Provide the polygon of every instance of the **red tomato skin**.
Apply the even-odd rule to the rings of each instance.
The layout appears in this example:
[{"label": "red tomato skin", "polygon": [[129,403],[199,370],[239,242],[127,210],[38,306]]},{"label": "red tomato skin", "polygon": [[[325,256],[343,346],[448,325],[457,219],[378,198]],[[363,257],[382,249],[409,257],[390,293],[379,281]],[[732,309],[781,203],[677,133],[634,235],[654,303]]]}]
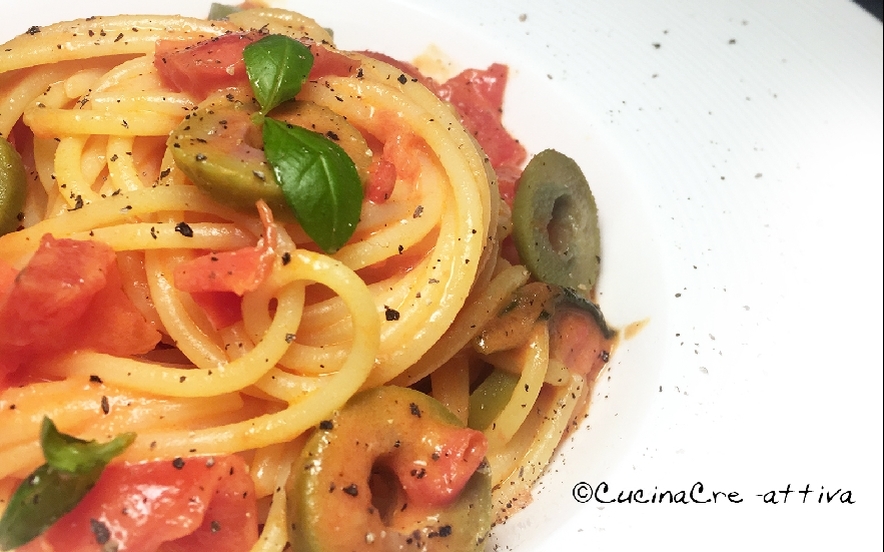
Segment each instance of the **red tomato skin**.
[{"label": "red tomato skin", "polygon": [[[52,551],[57,552],[100,552],[110,549],[126,552],[152,551],[164,544],[164,551],[179,551],[210,550],[216,552],[241,552],[249,549],[258,539],[257,508],[253,482],[242,459],[236,456],[214,458],[200,457],[128,465],[117,463],[107,467],[96,485],[73,510],[64,516],[37,539],[18,549],[22,552]],[[118,548],[108,547],[112,540]]]},{"label": "red tomato skin", "polygon": [[57,328],[67,326],[81,318],[93,297],[106,286],[108,273],[115,259],[112,249],[95,242],[68,240],[57,240],[49,234],[41,239],[40,246],[28,264],[16,277],[0,313],[0,326],[9,329],[0,335],[0,346],[24,347],[33,344],[49,344],[57,338]]},{"label": "red tomato skin", "polygon": [[468,69],[437,87],[437,95],[442,99],[450,102],[459,114],[466,129],[474,135],[495,169],[508,165],[515,167],[522,166],[527,156],[526,150],[504,127],[502,123],[503,97],[508,78],[508,67],[501,64],[492,64],[487,70]]},{"label": "red tomato skin", "polygon": [[202,309],[212,326],[217,330],[229,327],[233,324],[242,319],[242,297],[231,291],[204,291],[191,293],[191,297],[198,306]]},{"label": "red tomato skin", "polygon": [[556,311],[551,321],[550,332],[550,344],[551,356],[565,365],[571,372],[585,376],[588,381],[594,381],[606,363],[612,346],[612,341],[606,338],[598,324],[589,313],[573,308],[564,308]]},{"label": "red tomato skin", "polygon": [[181,291],[190,293],[192,298],[203,310],[215,330],[227,327],[241,319],[241,298],[244,293],[257,289],[270,273],[275,259],[278,234],[270,208],[262,201],[258,201],[257,206],[264,229],[263,235],[258,245],[246,247],[234,251],[210,252],[182,263],[176,267],[173,278],[175,287]]},{"label": "red tomato skin", "polygon": [[[27,265],[0,292],[0,325],[4,330],[0,335],[0,358],[4,359],[6,372],[13,371],[28,362],[67,350],[90,349],[105,353],[123,356],[145,353],[153,348],[160,338],[159,333],[148,323],[123,291],[114,251],[101,242],[54,238],[48,234],[43,237],[37,250]],[[0,278],[9,281],[8,266]]]},{"label": "red tomato skin", "polygon": [[[230,33],[182,47],[179,41],[160,41],[155,49],[154,64],[164,84],[175,90],[185,92],[200,100],[219,90],[234,87],[249,87],[249,80],[242,53],[248,45],[261,39],[265,34],[259,30],[242,33]],[[349,76],[360,66],[359,62],[316,43],[308,41],[307,45],[314,57],[314,62],[307,80],[316,80],[325,76]]]},{"label": "red tomato skin", "polygon": [[100,242],[55,238],[47,234],[42,239],[37,251],[23,270],[17,273],[5,293],[0,292],[0,325],[8,329],[0,335],[0,352],[54,353],[67,348],[93,348],[102,352],[124,355],[144,353],[152,349],[160,335],[147,323],[122,290],[115,254],[110,247]]},{"label": "red tomato skin", "polygon": [[482,432],[468,428],[452,428],[442,433],[432,461],[427,462],[422,459],[410,462],[404,459],[395,462],[391,467],[396,474],[408,498],[409,503],[418,506],[445,506],[455,501],[460,495],[467,483],[484,460],[488,445],[487,440]]},{"label": "red tomato skin", "polygon": [[18,272],[13,266],[1,259],[0,260],[0,306],[4,306],[6,297],[11,291]]},{"label": "red tomato skin", "polygon": [[250,33],[230,33],[199,42],[182,48],[178,41],[160,41],[156,47],[154,63],[163,82],[175,90],[189,93],[195,97],[201,99],[218,90],[235,86],[249,85],[243,57],[243,51],[247,45],[259,39],[262,35],[256,31]]}]

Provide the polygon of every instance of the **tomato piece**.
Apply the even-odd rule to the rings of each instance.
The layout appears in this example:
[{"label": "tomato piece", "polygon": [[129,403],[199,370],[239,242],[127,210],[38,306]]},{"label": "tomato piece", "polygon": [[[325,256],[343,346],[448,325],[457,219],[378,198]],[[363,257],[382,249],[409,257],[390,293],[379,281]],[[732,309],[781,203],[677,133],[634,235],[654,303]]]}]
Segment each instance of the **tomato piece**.
[{"label": "tomato piece", "polygon": [[366,187],[365,198],[375,204],[383,203],[391,196],[395,186],[396,176],[396,168],[392,163],[381,156],[376,156],[370,165],[368,171],[369,175]]},{"label": "tomato piece", "polygon": [[165,551],[210,550],[220,552],[239,552],[250,549],[258,539],[257,508],[253,482],[242,459],[236,456],[216,458],[190,458],[134,464],[111,464],[105,469],[96,485],[73,510],[64,516],[37,539],[18,549],[22,552],[34,552],[46,550],[85,552],[111,550],[155,550],[162,544]]},{"label": "tomato piece", "polygon": [[[4,358],[8,369],[19,367],[27,361],[66,350],[87,349],[123,356],[144,353],[152,349],[161,336],[144,318],[123,291],[114,251],[107,245],[100,242],[55,238],[48,234],[43,237],[37,250],[25,268],[16,275],[5,293],[0,292],[0,325],[4,330],[0,335],[0,357]],[[0,278],[9,279],[9,270],[7,266]]]},{"label": "tomato piece", "polygon": [[582,310],[574,308],[558,308],[551,321],[550,332],[550,343],[551,357],[561,362],[573,373],[586,376],[588,381],[593,381],[607,361],[612,347],[612,340],[606,337],[604,332],[594,318],[588,313]]},{"label": "tomato piece", "polygon": [[242,297],[233,292],[219,291],[206,291],[204,292],[193,292],[190,294],[195,303],[201,308],[213,327],[218,330],[228,327],[238,321],[242,318]]},{"label": "tomato piece", "polygon": [[213,326],[217,329],[226,327],[240,319],[240,298],[245,293],[257,289],[271,271],[275,255],[275,246],[277,242],[277,232],[271,209],[262,200],[257,205],[264,230],[262,238],[258,245],[225,252],[211,252],[178,265],[174,273],[174,284],[177,289],[190,293],[195,302],[202,307]]},{"label": "tomato piece", "polygon": [[[219,90],[232,87],[247,87],[249,83],[242,51],[250,44],[266,35],[259,30],[240,33],[230,33],[182,47],[178,41],[160,41],[156,46],[154,62],[162,81],[173,89],[189,93],[200,100]],[[307,80],[316,80],[324,76],[349,76],[358,68],[359,62],[316,43],[306,42],[314,56],[314,63]]]},{"label": "tomato piece", "polygon": [[242,54],[245,47],[261,37],[261,32],[232,33],[202,41],[182,48],[178,41],[161,41],[156,45],[154,64],[165,84],[179,91],[187,92],[198,98],[205,98],[213,91],[235,86],[248,85],[248,79]]},{"label": "tomato piece", "polygon": [[495,170],[498,180],[498,186],[500,197],[512,208],[517,186],[523,172],[520,166],[509,164],[505,164],[495,168]]},{"label": "tomato piece", "polygon": [[258,245],[231,251],[209,253],[183,263],[176,267],[174,277],[175,287],[184,292],[232,292],[238,295],[255,290],[264,280],[272,268],[277,237],[277,231],[273,221],[272,210],[262,201],[258,201],[259,214],[264,228],[263,236]]},{"label": "tomato piece", "polygon": [[482,432],[469,428],[446,428],[438,436],[436,449],[430,464],[421,459],[408,461],[403,457],[396,457],[391,467],[396,474],[410,503],[419,507],[449,505],[460,496],[465,486],[481,464],[487,451],[487,440]]},{"label": "tomato piece", "polygon": [[450,102],[459,114],[466,129],[474,135],[495,169],[505,166],[517,167],[523,164],[527,156],[526,150],[502,125],[502,113],[503,97],[508,77],[508,66],[494,63],[487,69],[468,69],[437,87],[437,95],[442,99]]},{"label": "tomato piece", "polygon": [[0,305],[4,305],[6,296],[10,293],[14,284],[18,271],[13,266],[1,259],[0,260]]},{"label": "tomato piece", "polygon": [[314,64],[308,76],[308,81],[314,81],[327,76],[338,76],[345,77],[353,75],[361,64],[358,60],[355,60],[337,51],[327,48],[323,45],[311,42],[307,44],[311,52],[314,56]]},{"label": "tomato piece", "polygon": [[426,141],[391,119],[381,125],[383,135],[371,141],[374,143],[383,140],[382,144],[373,144],[374,155],[368,169],[369,177],[366,185],[365,198],[375,203],[384,203],[392,194],[397,180],[415,182],[420,178],[421,167],[414,153],[420,149],[427,149]]}]

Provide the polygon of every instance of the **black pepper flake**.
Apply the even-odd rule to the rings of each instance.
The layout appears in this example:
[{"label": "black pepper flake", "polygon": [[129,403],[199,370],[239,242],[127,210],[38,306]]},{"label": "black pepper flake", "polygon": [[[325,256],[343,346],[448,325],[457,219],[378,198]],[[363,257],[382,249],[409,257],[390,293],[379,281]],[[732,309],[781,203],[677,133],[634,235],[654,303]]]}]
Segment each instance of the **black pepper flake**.
[{"label": "black pepper flake", "polygon": [[409,406],[410,410],[410,413],[414,416],[421,418],[422,414],[420,409],[418,405],[417,404],[412,402]]},{"label": "black pepper flake", "polygon": [[221,524],[217,520],[213,520],[212,522],[211,520],[210,527],[211,533],[218,533],[221,529]]},{"label": "black pepper flake", "polygon": [[35,35],[41,32],[41,28],[38,26],[31,26],[26,32],[26,34],[31,35]]},{"label": "black pepper flake", "polygon": [[73,211],[78,210],[84,207],[84,201],[81,195],[78,194],[74,199],[75,199],[75,203],[74,207],[73,207],[67,210],[69,211]]},{"label": "black pepper flake", "polygon": [[155,240],[156,240],[158,236],[156,228],[153,225],[150,229],[150,233],[152,238]]},{"label": "black pepper flake", "polygon": [[102,411],[105,415],[109,414],[110,408],[108,397],[103,395],[100,402]]},{"label": "black pepper flake", "polygon": [[356,484],[351,484],[341,490],[352,497],[354,497],[358,496],[358,488]]},{"label": "black pepper flake", "polygon": [[118,156],[117,154],[113,154],[110,159],[111,162],[115,162],[118,160]]},{"label": "black pepper flake", "polygon": [[291,253],[289,252],[284,252],[281,257],[282,263],[284,266],[289,264],[291,261]]},{"label": "black pepper flake", "polygon": [[179,381],[179,383],[182,383],[186,381],[186,376],[180,376]]},{"label": "black pepper flake", "polygon": [[656,49],[660,49],[661,45],[660,43],[653,43],[652,46]]},{"label": "black pepper flake", "polygon": [[100,384],[103,383],[102,379],[97,375],[90,375],[89,379],[90,383],[96,383]]},{"label": "black pepper flake", "polygon": [[109,529],[106,524],[91,517],[90,522],[90,527],[95,539],[95,542],[100,545],[105,545],[110,540],[111,534]]},{"label": "black pepper flake", "polygon": [[452,528],[450,525],[446,525],[439,528],[439,532],[438,533],[439,537],[447,537],[451,535],[452,533]]},{"label": "black pepper flake", "polygon": [[179,470],[183,469],[185,463],[184,459],[180,457],[175,457],[177,458],[173,459],[172,464],[174,468]]},{"label": "black pepper flake", "polygon": [[330,130],[326,132],[326,135],[330,140],[335,141],[339,141],[340,139],[338,134]]},{"label": "black pepper flake", "polygon": [[162,170],[160,174],[160,179],[164,179],[164,178],[168,177],[171,172],[171,168],[165,168],[167,169]]},{"label": "black pepper flake", "polygon": [[397,79],[400,84],[406,84],[408,81],[407,77],[403,74],[399,74],[401,75]]},{"label": "black pepper flake", "polygon": [[400,317],[400,313],[396,310],[385,306],[385,319],[388,321],[397,321]]},{"label": "black pepper flake", "polygon": [[291,333],[287,333],[285,336],[285,341],[287,344],[291,344],[295,339],[296,338],[295,334]]},{"label": "black pepper flake", "polygon": [[201,162],[208,160],[206,155],[202,153],[199,153],[195,155],[195,160]]},{"label": "black pepper flake", "polygon": [[181,222],[175,225],[174,230],[184,236],[189,238],[194,236],[193,231],[191,227],[185,222]]},{"label": "black pepper flake", "polygon": [[423,212],[424,208],[422,205],[418,205],[415,209],[412,216],[416,219],[421,217]]},{"label": "black pepper flake", "polygon": [[426,470],[425,468],[421,468],[419,469],[415,469],[411,470],[410,475],[415,478],[418,479],[423,479],[426,475]]},{"label": "black pepper flake", "polygon": [[319,423],[319,428],[323,430],[331,430],[335,427],[333,421],[329,420],[324,420]]}]

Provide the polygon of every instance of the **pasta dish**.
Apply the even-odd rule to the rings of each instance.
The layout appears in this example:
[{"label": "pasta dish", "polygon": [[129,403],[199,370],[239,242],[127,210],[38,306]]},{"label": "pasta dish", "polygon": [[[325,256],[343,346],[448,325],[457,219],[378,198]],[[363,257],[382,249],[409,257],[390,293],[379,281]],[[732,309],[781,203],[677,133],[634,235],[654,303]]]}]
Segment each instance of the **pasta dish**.
[{"label": "pasta dish", "polygon": [[586,411],[593,382],[610,355],[616,338],[592,298],[600,259],[596,205],[582,172],[568,156],[550,149],[530,156],[502,125],[501,114],[507,67],[468,70],[445,82],[425,76],[412,65],[372,51],[338,51],[329,31],[304,15],[279,9],[215,7],[207,20],[165,15],[95,17],[30,29],[0,47],[0,425],[0,550],[274,551],[291,550],[481,550],[491,528],[522,507],[560,442]]}]

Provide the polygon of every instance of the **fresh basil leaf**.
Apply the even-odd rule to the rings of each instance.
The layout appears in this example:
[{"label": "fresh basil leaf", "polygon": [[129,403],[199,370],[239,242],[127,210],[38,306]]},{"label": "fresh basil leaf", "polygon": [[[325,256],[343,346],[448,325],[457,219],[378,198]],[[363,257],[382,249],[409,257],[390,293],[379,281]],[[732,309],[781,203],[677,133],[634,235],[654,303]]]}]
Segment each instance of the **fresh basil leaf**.
[{"label": "fresh basil leaf", "polygon": [[287,202],[304,230],[326,253],[332,253],[344,245],[352,235],[359,220],[363,196],[362,184],[352,160],[341,147],[322,135],[303,128],[267,118],[264,123],[263,132],[265,154],[273,169]]},{"label": "fresh basil leaf", "polygon": [[69,435],[59,432],[53,422],[48,418],[44,418],[41,430],[41,443],[46,463],[57,469],[70,472],[83,472],[91,470],[95,466],[104,466],[121,453],[131,444],[135,437],[135,433],[125,433],[106,443],[98,443],[94,441],[85,441]]},{"label": "fresh basil leaf", "polygon": [[44,418],[41,430],[41,444],[47,462],[39,467],[22,482],[11,497],[0,521],[0,549],[7,550],[19,547],[38,537],[63,516],[72,510],[94,486],[109,461],[124,451],[134,441],[135,433],[123,433],[107,443],[101,444],[91,441],[85,441],[59,432],[50,418]]},{"label": "fresh basil leaf", "polygon": [[314,62],[314,58],[308,47],[296,40],[283,35],[269,35],[249,45],[244,50],[243,55],[249,80],[256,97],[265,115],[275,107],[297,95],[308,76]]}]

